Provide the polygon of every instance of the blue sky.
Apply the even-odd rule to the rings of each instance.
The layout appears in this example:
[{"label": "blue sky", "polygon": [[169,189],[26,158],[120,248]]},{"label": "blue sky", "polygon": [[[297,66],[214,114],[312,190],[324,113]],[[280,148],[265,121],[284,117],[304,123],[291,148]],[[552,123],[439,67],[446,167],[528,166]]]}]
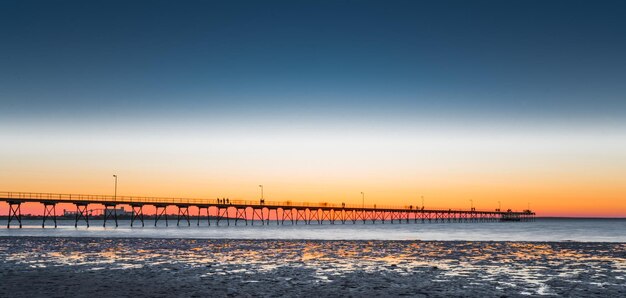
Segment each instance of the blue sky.
[{"label": "blue sky", "polygon": [[259,183],[265,185],[268,199],[360,203],[362,190],[372,204],[415,204],[418,197],[425,196],[430,207],[459,208],[473,200],[475,207],[492,209],[502,200],[503,208],[526,209],[529,203],[543,215],[616,216],[626,215],[626,99],[626,3],[620,1],[146,1],[0,1],[0,168],[0,190],[78,193],[111,193],[112,174],[120,175],[120,194],[189,197],[257,199]]},{"label": "blue sky", "polygon": [[299,119],[313,125],[331,122],[360,122],[429,121],[453,123],[467,121],[496,123],[516,119],[523,123],[552,122],[622,124],[626,108],[626,9],[622,1],[223,1],[103,1],[98,3],[79,1],[3,1],[0,5],[0,93],[2,121],[73,118],[85,122],[115,120],[130,123],[162,116],[173,122],[201,118],[203,122],[220,121],[278,121],[283,118],[297,123]]}]

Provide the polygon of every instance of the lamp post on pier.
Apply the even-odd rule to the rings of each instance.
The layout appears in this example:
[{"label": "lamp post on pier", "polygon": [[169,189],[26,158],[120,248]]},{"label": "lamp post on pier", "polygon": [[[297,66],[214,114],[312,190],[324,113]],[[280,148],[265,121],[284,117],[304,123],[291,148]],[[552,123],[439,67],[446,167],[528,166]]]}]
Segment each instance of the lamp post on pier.
[{"label": "lamp post on pier", "polygon": [[362,198],[362,208],[364,208],[364,192],[361,192]]},{"label": "lamp post on pier", "polygon": [[117,183],[118,179],[117,175],[113,175],[113,176],[115,180],[114,195],[114,201],[116,201],[117,189]]}]

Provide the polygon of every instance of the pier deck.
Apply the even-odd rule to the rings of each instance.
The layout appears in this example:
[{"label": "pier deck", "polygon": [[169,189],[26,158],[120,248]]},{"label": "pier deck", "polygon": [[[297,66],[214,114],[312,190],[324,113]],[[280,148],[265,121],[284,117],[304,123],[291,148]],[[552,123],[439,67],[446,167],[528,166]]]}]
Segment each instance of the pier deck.
[{"label": "pier deck", "polygon": [[200,225],[200,219],[205,217],[209,226],[211,217],[216,218],[215,224],[219,225],[222,220],[229,226],[232,220],[236,226],[238,222],[251,223],[259,222],[264,225],[273,221],[277,224],[299,224],[347,223],[368,222],[376,223],[461,222],[520,221],[534,221],[535,213],[530,210],[514,211],[463,209],[427,209],[413,205],[397,206],[380,206],[374,205],[317,203],[282,201],[211,199],[122,196],[17,192],[0,192],[0,200],[9,203],[7,228],[11,227],[11,222],[16,221],[21,229],[22,223],[21,204],[31,202],[42,203],[44,212],[42,227],[45,227],[46,220],[52,220],[57,225],[56,204],[67,203],[76,205],[75,226],[83,222],[89,227],[90,205],[104,205],[104,226],[108,220],[114,220],[117,227],[117,206],[126,205],[132,208],[131,226],[137,221],[145,226],[143,206],[154,206],[157,212],[153,215],[155,227],[161,218],[167,223],[167,207],[174,205],[177,209],[177,225],[183,224],[191,225],[190,207],[196,210],[197,225]]}]

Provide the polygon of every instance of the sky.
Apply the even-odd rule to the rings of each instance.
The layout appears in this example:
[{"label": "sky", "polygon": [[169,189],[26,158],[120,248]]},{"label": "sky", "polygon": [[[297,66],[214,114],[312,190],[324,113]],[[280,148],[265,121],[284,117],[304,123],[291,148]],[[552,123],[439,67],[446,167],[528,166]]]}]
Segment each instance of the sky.
[{"label": "sky", "polygon": [[[626,216],[626,22],[626,3],[619,1],[93,1],[1,1],[0,8],[0,191],[15,191],[112,194],[114,173],[119,176],[119,194],[176,197],[259,199],[259,183],[264,185],[266,199],[314,202],[359,203],[364,191],[367,203],[383,205],[420,205],[422,195],[427,207],[470,208],[470,199],[478,209],[510,208],[519,211],[529,206],[541,216]],[[29,204],[27,211],[40,214],[44,207]],[[0,215],[8,212],[7,204],[0,203]]]}]

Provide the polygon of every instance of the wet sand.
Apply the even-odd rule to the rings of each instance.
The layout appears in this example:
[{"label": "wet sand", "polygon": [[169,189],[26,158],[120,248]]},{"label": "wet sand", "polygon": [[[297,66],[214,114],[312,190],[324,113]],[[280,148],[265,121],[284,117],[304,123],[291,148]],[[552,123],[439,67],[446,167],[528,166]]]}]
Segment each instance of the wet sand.
[{"label": "wet sand", "polygon": [[565,242],[541,243],[517,242],[343,241],[284,240],[227,240],[96,238],[0,237],[0,297],[116,297],[297,296],[363,297],[380,296],[474,296],[489,297],[537,295],[550,295],[588,297],[626,297],[626,244]]}]

